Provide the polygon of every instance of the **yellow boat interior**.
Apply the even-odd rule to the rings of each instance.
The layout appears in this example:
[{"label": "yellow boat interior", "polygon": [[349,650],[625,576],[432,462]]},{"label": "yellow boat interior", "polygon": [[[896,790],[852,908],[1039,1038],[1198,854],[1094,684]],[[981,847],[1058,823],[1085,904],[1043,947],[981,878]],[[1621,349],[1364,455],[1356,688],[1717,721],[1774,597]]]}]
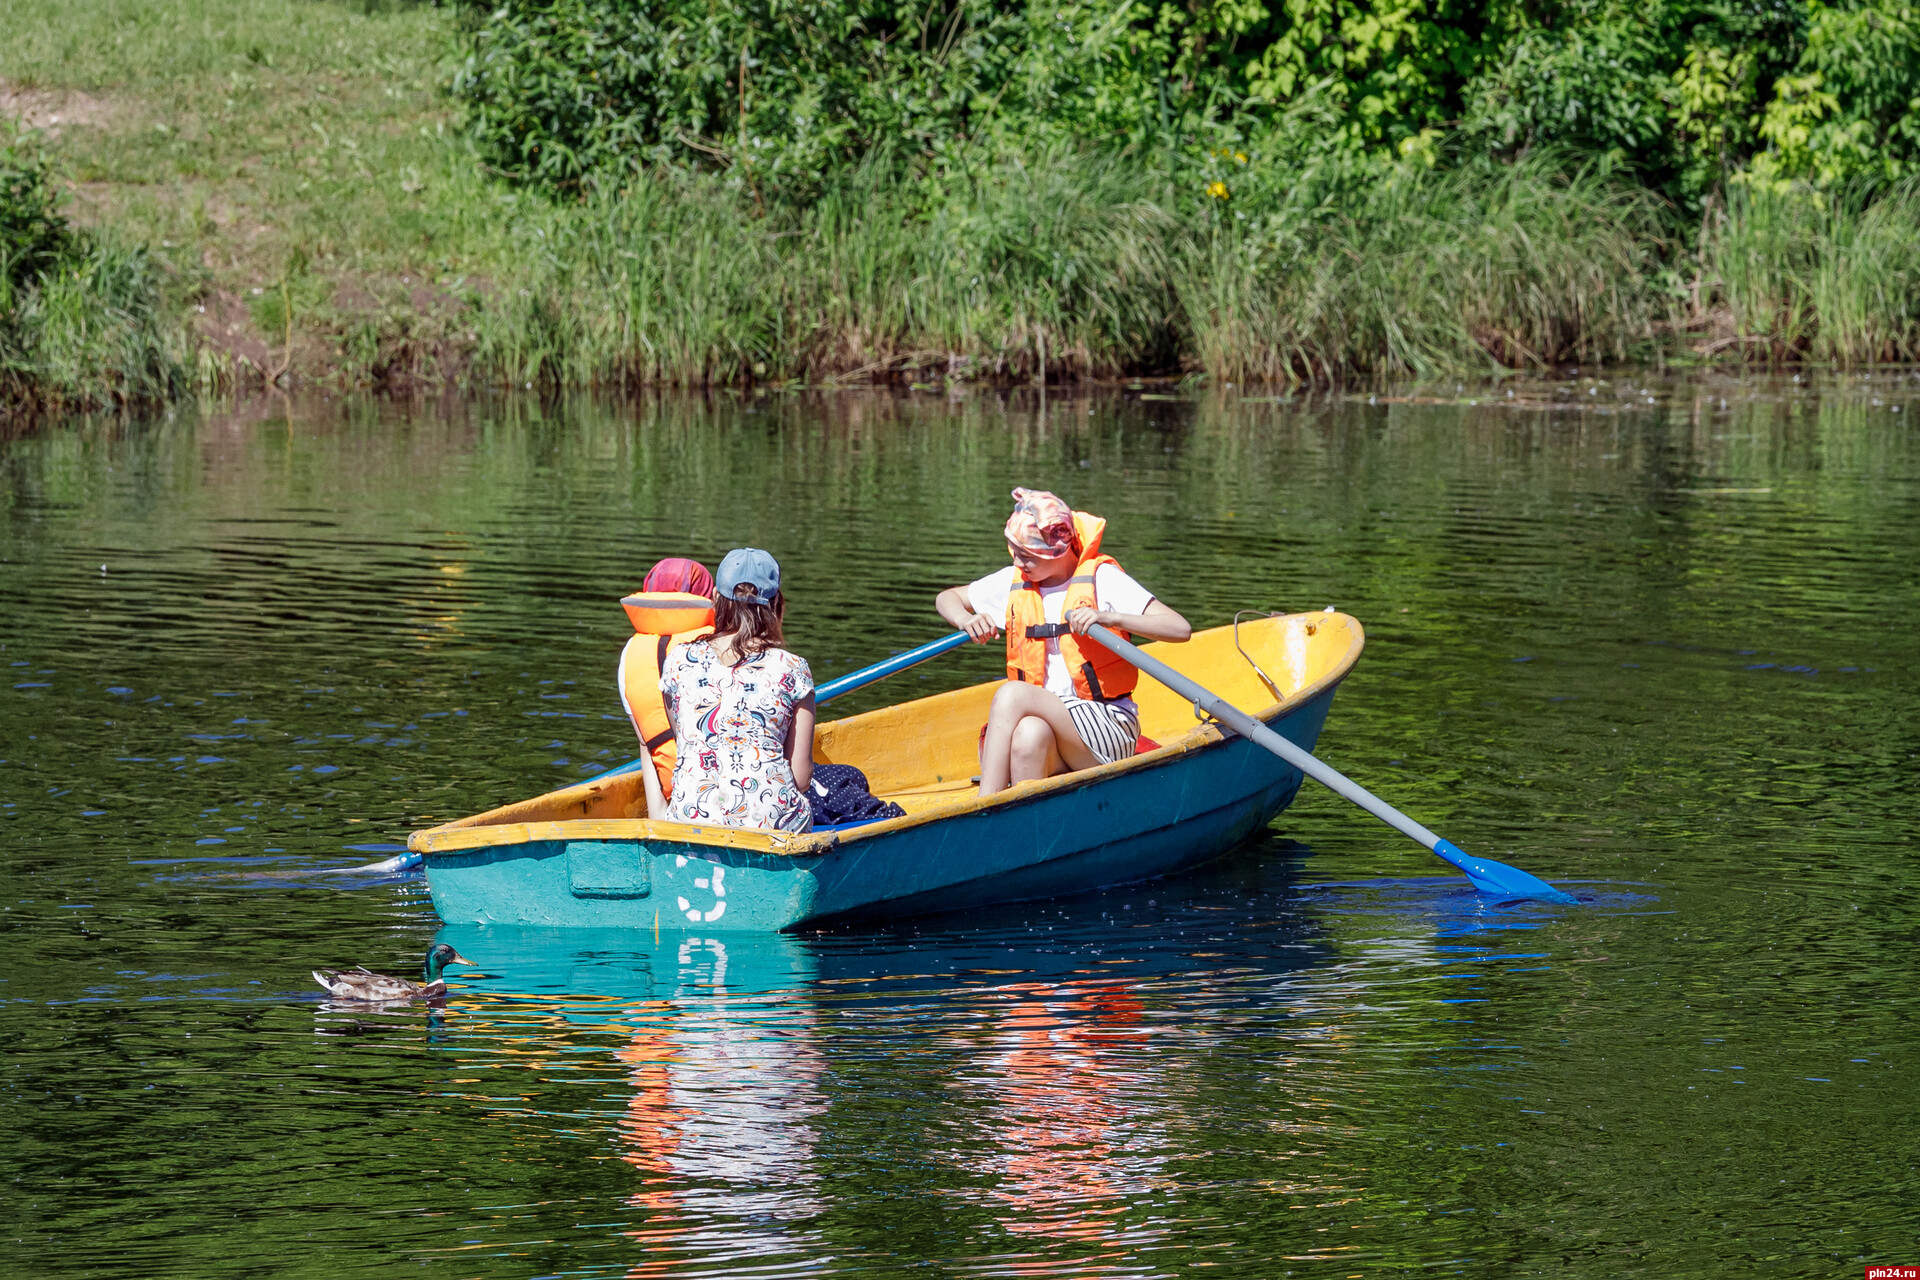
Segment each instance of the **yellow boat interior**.
[{"label": "yellow boat interior", "polygon": [[[903,807],[905,816],[842,831],[798,835],[649,820],[643,784],[637,771],[585,782],[414,833],[408,847],[421,853],[550,840],[647,839],[799,855],[858,839],[1075,786],[1209,745],[1222,737],[1216,726],[1198,720],[1190,703],[1143,674],[1135,692],[1143,735],[1158,747],[1114,764],[1015,785],[983,801],[977,795],[978,739],[999,680],[905,702],[822,724],[815,729],[814,761],[855,765],[867,775],[872,792]],[[1365,636],[1357,619],[1335,612],[1254,617],[1233,625],[1198,632],[1185,644],[1152,643],[1142,649],[1262,720],[1272,720],[1345,676],[1360,654]]]}]

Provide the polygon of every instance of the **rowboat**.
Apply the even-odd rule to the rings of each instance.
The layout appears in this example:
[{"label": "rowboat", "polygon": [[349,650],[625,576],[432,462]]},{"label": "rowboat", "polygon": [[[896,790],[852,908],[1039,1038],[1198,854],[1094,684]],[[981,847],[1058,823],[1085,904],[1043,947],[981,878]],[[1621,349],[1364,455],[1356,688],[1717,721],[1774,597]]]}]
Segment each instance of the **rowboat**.
[{"label": "rowboat", "polygon": [[[539,927],[771,932],[834,920],[916,915],[1055,896],[1172,874],[1221,855],[1264,828],[1293,800],[1304,775],[1268,751],[1197,716],[1191,702],[1144,677],[1136,691],[1147,750],[1114,764],[1016,785],[985,800],[977,796],[979,733],[998,682],[984,683],[824,723],[816,729],[814,760],[861,767],[876,794],[901,806],[904,816],[852,827],[792,834],[650,820],[638,773],[608,775],[412,834],[408,848],[421,856],[435,910],[448,924],[497,923]],[[1207,685],[1307,752],[1314,748],[1338,686],[1359,657],[1365,637],[1357,619],[1333,611],[1270,617],[1196,633],[1188,643],[1143,645],[1145,653]]]}]

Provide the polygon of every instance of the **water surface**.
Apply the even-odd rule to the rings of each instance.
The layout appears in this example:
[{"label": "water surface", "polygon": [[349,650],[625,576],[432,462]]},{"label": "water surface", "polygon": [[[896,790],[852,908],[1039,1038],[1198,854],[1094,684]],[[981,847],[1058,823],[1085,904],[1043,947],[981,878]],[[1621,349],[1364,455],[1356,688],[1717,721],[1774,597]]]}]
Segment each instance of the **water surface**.
[{"label": "water surface", "polygon": [[[1645,381],[1368,397],[772,396],[610,403],[311,401],[38,426],[0,445],[0,1145],[5,1269],[28,1275],[778,1276],[1832,1275],[1920,1259],[1913,947],[1920,572],[1920,382],[1884,375],[1821,381]],[[418,878],[340,872],[387,856],[410,829],[545,790],[635,754],[612,684],[626,623],[616,601],[657,557],[763,545],[784,562],[792,641],[823,680],[939,634],[931,595],[1001,563],[997,531],[1013,484],[1054,488],[1112,521],[1109,550],[1200,626],[1247,608],[1341,608],[1365,622],[1369,647],[1336,701],[1321,753],[1449,838],[1574,889],[1575,909],[1481,900],[1421,851],[1312,788],[1255,844],[1190,876],[1044,904],[782,938],[448,930],[482,964],[441,1014],[333,1008],[306,973],[319,964],[411,972],[439,928]],[[994,654],[969,650],[849,698],[834,713],[992,677]]]}]

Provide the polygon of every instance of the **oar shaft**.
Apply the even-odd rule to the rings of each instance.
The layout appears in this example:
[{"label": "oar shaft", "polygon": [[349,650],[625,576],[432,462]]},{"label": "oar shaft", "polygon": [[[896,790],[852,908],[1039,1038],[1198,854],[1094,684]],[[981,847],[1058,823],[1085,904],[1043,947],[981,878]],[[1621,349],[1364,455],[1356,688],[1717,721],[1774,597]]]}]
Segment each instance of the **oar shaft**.
[{"label": "oar shaft", "polygon": [[968,642],[968,633],[958,631],[819,686],[815,693],[816,705],[820,705],[881,679],[917,665]]},{"label": "oar shaft", "polygon": [[1159,681],[1238,734],[1268,749],[1301,771],[1428,848],[1434,849],[1441,838],[1268,727],[1176,670],[1131,645],[1098,624],[1090,630],[1093,637]]},{"label": "oar shaft", "polygon": [[1262,747],[1417,842],[1466,874],[1476,887],[1488,892],[1524,894],[1571,902],[1571,897],[1521,870],[1490,860],[1472,857],[1260,722],[1189,678],[1122,639],[1101,625],[1090,627],[1089,636],[1184,698],[1235,732]]}]

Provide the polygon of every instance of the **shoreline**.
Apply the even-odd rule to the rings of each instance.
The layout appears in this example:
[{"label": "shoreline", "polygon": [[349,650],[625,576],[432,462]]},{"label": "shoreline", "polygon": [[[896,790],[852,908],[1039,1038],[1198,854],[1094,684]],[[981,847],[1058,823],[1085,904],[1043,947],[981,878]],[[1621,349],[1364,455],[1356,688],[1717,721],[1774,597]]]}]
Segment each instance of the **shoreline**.
[{"label": "shoreline", "polygon": [[312,420],[318,415],[382,406],[459,418],[490,408],[547,415],[582,403],[638,412],[659,405],[782,412],[839,403],[850,412],[913,415],[935,412],[987,412],[1073,430],[1093,414],[1121,410],[1187,416],[1244,410],[1316,414],[1352,407],[1440,409],[1502,414],[1518,424],[1555,416],[1591,420],[1713,410],[1723,402],[1768,401],[1855,386],[1869,395],[1894,395],[1920,380],[1920,363],[1843,371],[1718,364],[1584,368],[1437,385],[1410,381],[1375,390],[1215,383],[1193,376],[1092,381],[1051,385],[966,383],[943,387],[864,383],[817,383],[805,386],[605,389],[412,386],[403,389],[300,387],[191,392],[172,405],[0,414],[0,442],[21,439],[68,421],[129,424],[184,411],[233,425]]}]

